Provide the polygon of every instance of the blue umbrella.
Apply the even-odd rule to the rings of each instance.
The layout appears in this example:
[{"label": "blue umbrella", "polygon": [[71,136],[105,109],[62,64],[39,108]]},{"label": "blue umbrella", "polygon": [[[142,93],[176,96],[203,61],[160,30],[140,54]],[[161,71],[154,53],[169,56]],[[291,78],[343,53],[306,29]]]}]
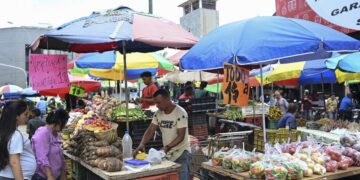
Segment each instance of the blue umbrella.
[{"label": "blue umbrella", "polygon": [[304,67],[298,80],[300,85],[301,84],[303,85],[308,84],[313,84],[332,83],[336,83],[336,76],[334,71],[326,68],[325,61],[324,59],[320,59],[322,60],[317,60],[307,61],[304,66]]},{"label": "blue umbrella", "polygon": [[[317,59],[322,58],[316,54],[326,54],[327,51],[350,51],[359,50],[360,46],[359,41],[342,33],[325,26],[305,20],[288,18],[276,16],[270,17],[257,17],[228,24],[217,28],[204,37],[181,58],[180,63],[182,69],[191,70],[205,70],[223,68],[224,62],[234,63],[234,58],[240,65],[265,63],[292,57],[304,55],[308,57],[309,54],[317,55],[311,59]],[[305,58],[298,58],[303,60]]]},{"label": "blue umbrella", "polygon": [[330,58],[326,60],[326,64],[327,68],[332,69],[340,69],[341,71],[348,72],[354,72],[359,73],[360,71],[360,52],[356,52],[351,54],[341,55],[336,57]]}]

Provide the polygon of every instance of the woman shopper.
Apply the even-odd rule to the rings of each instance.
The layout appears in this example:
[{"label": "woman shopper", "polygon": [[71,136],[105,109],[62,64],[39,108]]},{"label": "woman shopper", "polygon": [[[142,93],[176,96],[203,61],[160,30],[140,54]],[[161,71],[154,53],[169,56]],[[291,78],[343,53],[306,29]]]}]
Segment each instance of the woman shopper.
[{"label": "woman shopper", "polygon": [[21,100],[19,101],[9,102],[4,105],[3,112],[0,119],[0,180],[6,180],[13,179],[20,180],[25,179],[30,180],[34,173],[36,168],[36,164],[34,155],[32,150],[30,141],[26,135],[20,132],[17,128],[20,125],[25,125],[28,118],[27,113],[28,110],[26,102]]},{"label": "woman shopper", "polygon": [[67,112],[63,109],[59,109],[54,112],[50,112],[46,120],[47,125],[39,128],[37,130],[33,136],[32,141],[33,142],[32,147],[35,154],[37,166],[35,174],[31,180],[56,180],[54,179],[66,180],[66,165],[61,144],[60,133],[65,126],[68,120],[69,116]]}]

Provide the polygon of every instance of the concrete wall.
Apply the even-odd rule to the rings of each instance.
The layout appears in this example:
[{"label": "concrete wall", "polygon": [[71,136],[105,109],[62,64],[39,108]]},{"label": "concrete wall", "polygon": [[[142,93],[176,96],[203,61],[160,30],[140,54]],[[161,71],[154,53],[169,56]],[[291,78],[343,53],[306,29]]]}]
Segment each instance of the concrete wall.
[{"label": "concrete wall", "polygon": [[[33,41],[40,35],[44,33],[49,30],[45,28],[29,27],[15,27],[13,28],[4,28],[0,29],[0,63],[15,66],[21,68],[25,70],[26,68],[26,50],[25,45],[29,44]],[[19,70],[13,68],[5,67],[0,65],[0,86],[7,84],[12,84],[17,85],[24,88],[26,84],[26,78],[23,72]]]}]

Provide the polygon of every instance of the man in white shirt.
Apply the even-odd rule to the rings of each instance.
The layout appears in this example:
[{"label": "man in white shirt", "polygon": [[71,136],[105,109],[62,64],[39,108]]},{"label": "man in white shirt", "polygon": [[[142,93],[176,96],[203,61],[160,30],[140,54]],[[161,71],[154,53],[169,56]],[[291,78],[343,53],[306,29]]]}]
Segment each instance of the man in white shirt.
[{"label": "man in white shirt", "polygon": [[179,173],[180,175],[179,179],[184,180],[190,179],[189,174],[190,152],[190,145],[188,139],[188,117],[187,113],[183,108],[179,106],[174,104],[170,99],[169,93],[164,89],[159,89],[153,94],[154,101],[159,110],[155,113],[152,122],[146,131],[143,137],[141,142],[136,150],[135,149],[134,155],[136,155],[139,150],[144,150],[147,143],[152,139],[157,128],[159,127],[162,133],[162,139],[164,147],[161,149],[166,153],[166,157],[170,160],[180,164],[182,166]]}]

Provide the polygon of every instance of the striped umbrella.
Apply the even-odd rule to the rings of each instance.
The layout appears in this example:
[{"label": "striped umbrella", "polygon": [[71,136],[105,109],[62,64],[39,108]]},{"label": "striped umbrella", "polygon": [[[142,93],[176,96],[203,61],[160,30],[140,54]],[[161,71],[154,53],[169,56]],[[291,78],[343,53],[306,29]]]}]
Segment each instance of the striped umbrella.
[{"label": "striped umbrella", "polygon": [[20,87],[15,85],[5,85],[1,87],[0,88],[0,94],[7,93],[13,93],[20,92],[24,89]]},{"label": "striped umbrella", "polygon": [[[123,67],[124,69],[124,64],[122,60],[122,55],[117,52],[110,51],[102,53],[90,53],[84,54],[78,58],[74,63],[74,69],[69,70],[71,74],[78,74],[87,73],[93,76],[102,78],[106,79],[119,80],[123,80],[124,78]],[[159,76],[169,72],[173,70],[174,65],[161,55],[156,53],[131,53],[127,55],[127,80],[138,79],[141,73],[147,71],[151,72],[154,76],[157,72]]]}]

